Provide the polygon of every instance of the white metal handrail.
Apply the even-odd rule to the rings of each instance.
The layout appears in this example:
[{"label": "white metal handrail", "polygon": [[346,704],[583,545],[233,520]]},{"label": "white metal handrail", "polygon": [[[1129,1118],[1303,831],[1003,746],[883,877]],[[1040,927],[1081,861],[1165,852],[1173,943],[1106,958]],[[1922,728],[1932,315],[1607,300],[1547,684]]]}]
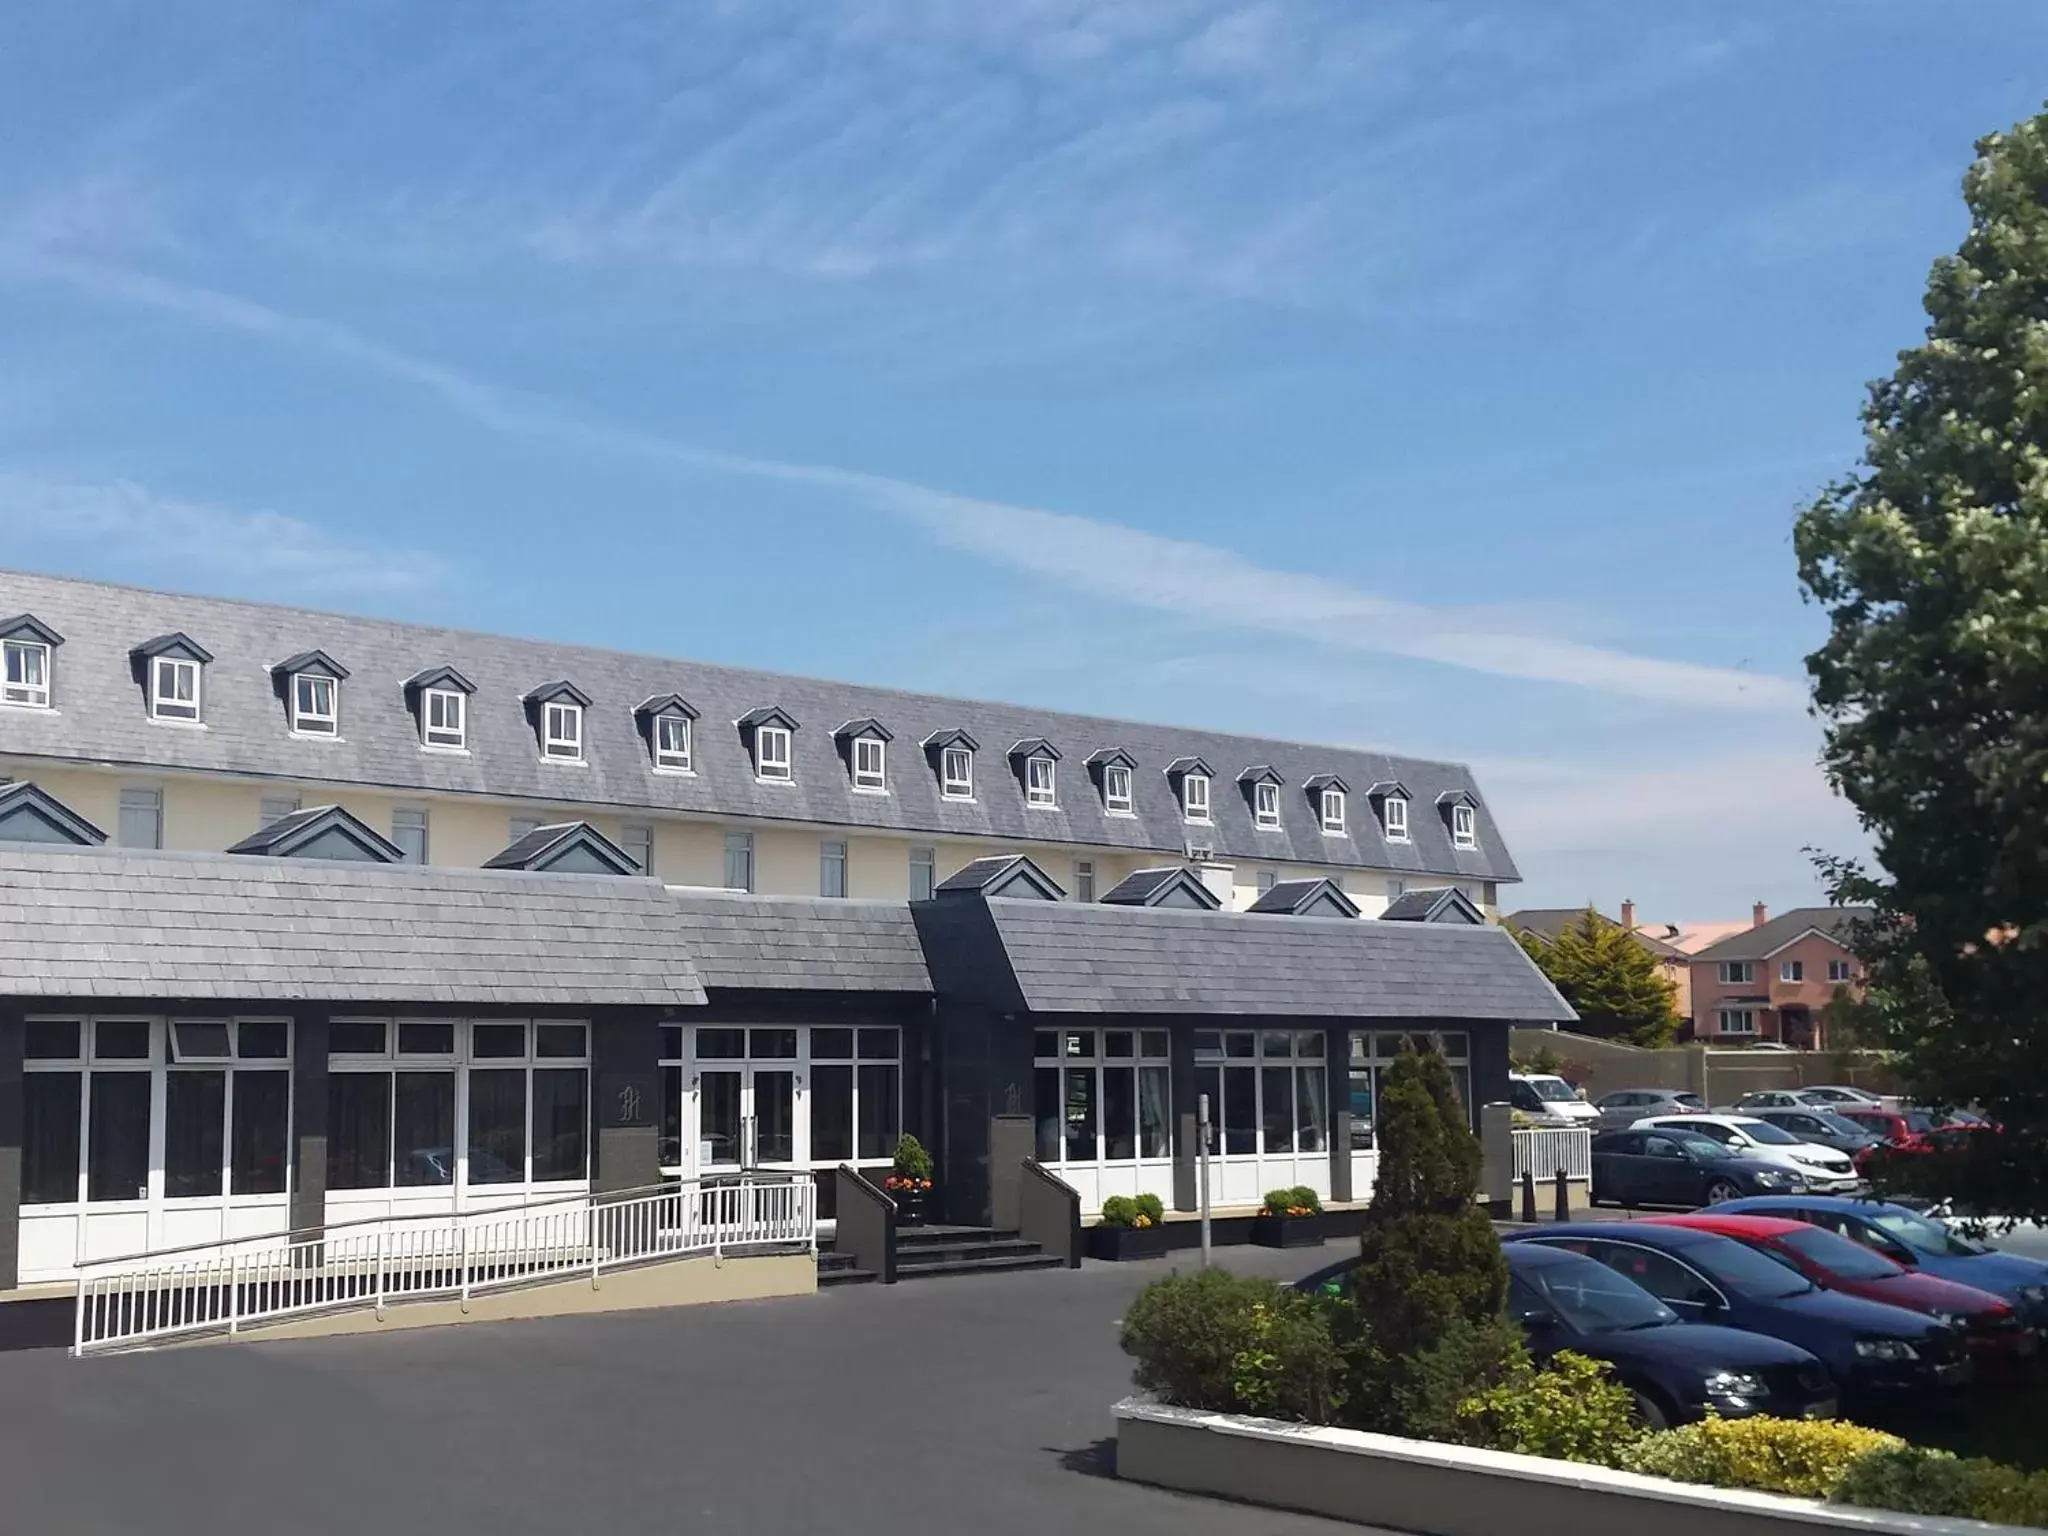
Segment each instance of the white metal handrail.
[{"label": "white metal handrail", "polygon": [[1515,1180],[1519,1181],[1526,1171],[1539,1182],[1552,1180],[1561,1169],[1568,1179],[1585,1180],[1591,1177],[1591,1130],[1583,1127],[1524,1127],[1513,1130]]},{"label": "white metal handrail", "polygon": [[409,1214],[87,1262],[78,1273],[73,1353],[80,1355],[201,1333],[235,1333],[253,1324],[316,1313],[374,1306],[380,1319],[388,1302],[457,1296],[465,1306],[474,1293],[587,1273],[594,1288],[606,1270],[697,1253],[815,1246],[815,1183],[810,1177],[749,1177],[732,1180],[687,1181],[644,1190],[562,1197],[480,1211]]}]

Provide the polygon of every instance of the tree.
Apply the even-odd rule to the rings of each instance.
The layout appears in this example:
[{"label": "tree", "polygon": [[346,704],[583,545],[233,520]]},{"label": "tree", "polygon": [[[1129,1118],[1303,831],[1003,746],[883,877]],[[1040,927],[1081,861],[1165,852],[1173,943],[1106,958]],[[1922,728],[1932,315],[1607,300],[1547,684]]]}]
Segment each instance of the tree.
[{"label": "tree", "polygon": [[1675,1006],[1676,990],[1653,955],[1635,934],[1589,908],[1565,925],[1554,940],[1524,929],[1517,934],[1520,944],[1578,1014],[1585,1032],[1649,1048],[1670,1044],[1681,1022]]},{"label": "tree", "polygon": [[1987,1210],[2048,1215],[2048,744],[2048,112],[1980,142],[1962,186],[1971,226],[1956,255],[1936,260],[1926,289],[1926,340],[1900,355],[1896,372],[1872,385],[1862,413],[1865,447],[1860,468],[1827,489],[1799,515],[1794,538],[1801,583],[1829,620],[1828,638],[1808,659],[1815,703],[1826,729],[1825,767],[1872,837],[1878,868],[1824,858],[1836,901],[1868,901],[1877,911],[1855,942],[1871,969],[1871,1007],[1914,1095],[1938,1103],[1981,1103],[2006,1131],[1929,1175],[1948,1194]]}]

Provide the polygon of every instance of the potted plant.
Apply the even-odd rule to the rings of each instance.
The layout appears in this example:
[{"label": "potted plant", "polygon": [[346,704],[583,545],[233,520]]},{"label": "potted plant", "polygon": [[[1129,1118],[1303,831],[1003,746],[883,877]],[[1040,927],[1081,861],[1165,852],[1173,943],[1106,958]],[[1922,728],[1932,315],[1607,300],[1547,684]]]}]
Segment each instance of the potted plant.
[{"label": "potted plant", "polygon": [[1087,1256],[1110,1261],[1127,1261],[1162,1256],[1167,1250],[1163,1203],[1158,1195],[1147,1193],[1135,1197],[1113,1196],[1104,1201],[1098,1223],[1084,1231]]},{"label": "potted plant", "polygon": [[898,1225],[923,1225],[926,1199],[934,1187],[932,1158],[916,1138],[906,1133],[901,1136],[894,1151],[892,1171],[883,1180],[883,1189],[896,1201]]},{"label": "potted plant", "polygon": [[1251,1240],[1256,1245],[1278,1248],[1317,1246],[1323,1241],[1322,1203],[1316,1192],[1307,1185],[1267,1191],[1260,1213],[1252,1221]]}]

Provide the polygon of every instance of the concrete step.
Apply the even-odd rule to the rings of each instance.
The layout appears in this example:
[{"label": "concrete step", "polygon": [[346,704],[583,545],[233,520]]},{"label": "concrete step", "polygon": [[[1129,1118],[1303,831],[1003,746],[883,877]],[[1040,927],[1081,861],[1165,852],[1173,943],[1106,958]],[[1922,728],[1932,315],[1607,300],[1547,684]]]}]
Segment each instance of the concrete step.
[{"label": "concrete step", "polygon": [[945,1261],[938,1263],[910,1265],[899,1262],[897,1274],[899,1282],[925,1277],[1065,1268],[1064,1261],[1055,1256],[1037,1253]]}]

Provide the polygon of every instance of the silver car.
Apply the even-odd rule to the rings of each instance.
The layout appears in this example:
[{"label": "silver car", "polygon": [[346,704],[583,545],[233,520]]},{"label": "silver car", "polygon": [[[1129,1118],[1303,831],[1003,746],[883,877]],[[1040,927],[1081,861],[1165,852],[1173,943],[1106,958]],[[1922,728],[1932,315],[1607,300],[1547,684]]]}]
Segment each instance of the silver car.
[{"label": "silver car", "polygon": [[1827,1109],[1814,1107],[1797,1109],[1762,1108],[1750,1112],[1757,1118],[1774,1125],[1803,1141],[1854,1155],[1881,1143],[1882,1138],[1862,1126]]},{"label": "silver car", "polygon": [[1595,1101],[1601,1118],[1595,1129],[1601,1131],[1626,1130],[1644,1117],[1706,1113],[1706,1106],[1699,1095],[1688,1091],[1664,1088],[1616,1090]]}]

